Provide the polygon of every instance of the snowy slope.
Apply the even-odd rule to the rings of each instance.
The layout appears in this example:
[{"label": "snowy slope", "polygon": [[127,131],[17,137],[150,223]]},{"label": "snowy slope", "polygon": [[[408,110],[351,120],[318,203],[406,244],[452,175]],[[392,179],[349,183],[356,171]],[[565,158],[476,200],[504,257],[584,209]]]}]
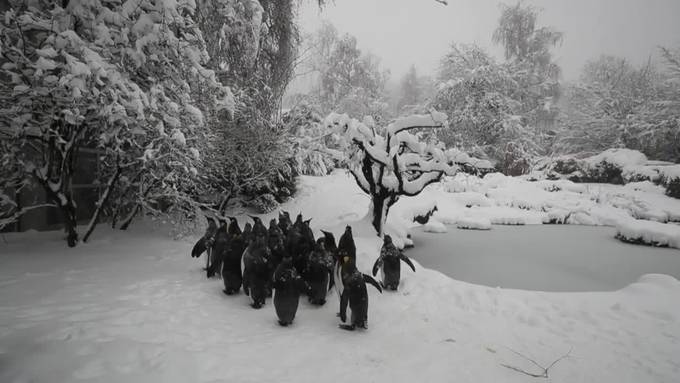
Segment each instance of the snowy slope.
[{"label": "snowy slope", "polygon": [[[133,233],[108,232],[103,228],[91,243],[67,250],[59,233],[31,233],[6,235],[7,244],[0,244],[0,382],[262,382],[266,381],[289,382],[349,381],[360,382],[527,382],[533,379],[500,365],[505,364],[539,373],[534,366],[511,351],[516,350],[546,365],[571,350],[570,356],[556,364],[549,372],[551,382],[677,382],[680,370],[680,312],[680,282],[668,276],[648,275],[621,291],[602,293],[548,293],[488,288],[456,281],[416,265],[417,272],[404,271],[400,292],[381,294],[370,288],[369,331],[350,333],[337,329],[337,297],[331,296],[325,307],[315,308],[302,301],[293,327],[279,328],[271,301],[261,310],[250,309],[246,296],[226,297],[221,291],[221,280],[206,280],[199,261],[189,258],[190,241],[173,241],[148,227],[137,227]],[[293,213],[302,210],[316,226],[341,229],[345,223],[361,218],[368,204],[347,176],[337,174],[323,178],[303,177],[301,195],[286,208]],[[367,231],[365,222],[354,225],[360,269],[367,273],[377,254],[380,242]],[[441,202],[452,207],[446,214],[455,215],[456,202]]]}]

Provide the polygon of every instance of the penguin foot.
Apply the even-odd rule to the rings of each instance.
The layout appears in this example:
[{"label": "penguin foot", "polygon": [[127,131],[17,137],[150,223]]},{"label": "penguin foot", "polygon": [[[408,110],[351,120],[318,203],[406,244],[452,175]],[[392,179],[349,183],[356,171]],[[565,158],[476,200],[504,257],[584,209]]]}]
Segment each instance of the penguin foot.
[{"label": "penguin foot", "polygon": [[265,305],[262,303],[255,303],[251,304],[251,307],[255,309],[259,309],[263,307]]},{"label": "penguin foot", "polygon": [[285,327],[286,327],[292,323],[290,322],[279,320],[278,322],[280,326]]},{"label": "penguin foot", "polygon": [[355,326],[353,325],[340,324],[339,327],[341,329],[349,331],[353,331],[355,330]]},{"label": "penguin foot", "polygon": [[224,294],[229,295],[229,296],[233,295],[238,292],[238,290],[230,289],[223,289]]}]

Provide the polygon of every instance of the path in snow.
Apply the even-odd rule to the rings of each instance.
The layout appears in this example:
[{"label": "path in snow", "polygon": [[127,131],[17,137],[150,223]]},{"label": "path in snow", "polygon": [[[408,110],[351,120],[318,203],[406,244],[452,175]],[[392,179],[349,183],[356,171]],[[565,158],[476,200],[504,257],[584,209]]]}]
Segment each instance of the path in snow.
[{"label": "path in snow", "polygon": [[435,234],[426,232],[421,228],[413,229],[413,238],[416,247],[408,251],[408,255],[419,261],[423,266],[441,271],[454,279],[495,287],[548,291],[613,291],[624,287],[636,281],[640,276],[650,273],[668,274],[680,279],[680,251],[675,249],[657,248],[622,243],[614,238],[614,228],[570,225],[547,225],[501,226],[495,225],[491,231],[459,230],[449,227],[449,233]]}]

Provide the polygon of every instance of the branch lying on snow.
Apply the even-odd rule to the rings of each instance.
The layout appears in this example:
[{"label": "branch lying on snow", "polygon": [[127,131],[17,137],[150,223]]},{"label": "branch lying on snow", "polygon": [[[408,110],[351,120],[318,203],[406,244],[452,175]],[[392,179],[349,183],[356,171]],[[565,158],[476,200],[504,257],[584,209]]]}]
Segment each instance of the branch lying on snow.
[{"label": "branch lying on snow", "polygon": [[6,226],[15,222],[23,215],[32,210],[47,207],[58,207],[54,204],[46,203],[47,204],[42,204],[26,207],[23,208],[13,213],[9,213],[8,215],[4,216],[0,216],[0,230]]},{"label": "branch lying on snow", "polygon": [[573,348],[571,348],[568,352],[557,359],[550,364],[546,367],[544,367],[532,359],[510,348],[507,349],[526,360],[530,362],[542,370],[540,373],[532,373],[517,367],[506,364],[500,364],[504,367],[532,377],[539,378],[547,378],[550,376],[548,374],[550,369],[559,362],[564,359],[570,356],[570,354]]}]

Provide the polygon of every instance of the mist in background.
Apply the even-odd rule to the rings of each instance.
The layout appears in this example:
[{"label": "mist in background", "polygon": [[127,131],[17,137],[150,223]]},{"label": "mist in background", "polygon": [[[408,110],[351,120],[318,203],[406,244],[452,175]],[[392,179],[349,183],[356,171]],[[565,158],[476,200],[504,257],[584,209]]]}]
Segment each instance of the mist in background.
[{"label": "mist in background", "polygon": [[[413,63],[421,73],[434,73],[440,60],[452,42],[475,43],[485,48],[500,58],[502,54],[501,48],[491,43],[491,36],[498,23],[500,10],[498,1],[452,0],[445,6],[432,0],[340,0],[327,4],[320,12],[316,2],[305,2],[300,11],[300,23],[304,32],[314,32],[324,19],[330,22],[341,32],[356,36],[360,48],[379,56],[384,67],[390,70],[393,79],[401,77]],[[658,46],[676,46],[680,44],[680,0],[531,0],[523,3],[534,5],[542,9],[537,26],[550,26],[564,33],[563,43],[553,50],[556,62],[562,69],[562,78],[566,81],[577,80],[584,63],[603,54],[625,57],[637,66],[650,58],[658,59]]]}]

